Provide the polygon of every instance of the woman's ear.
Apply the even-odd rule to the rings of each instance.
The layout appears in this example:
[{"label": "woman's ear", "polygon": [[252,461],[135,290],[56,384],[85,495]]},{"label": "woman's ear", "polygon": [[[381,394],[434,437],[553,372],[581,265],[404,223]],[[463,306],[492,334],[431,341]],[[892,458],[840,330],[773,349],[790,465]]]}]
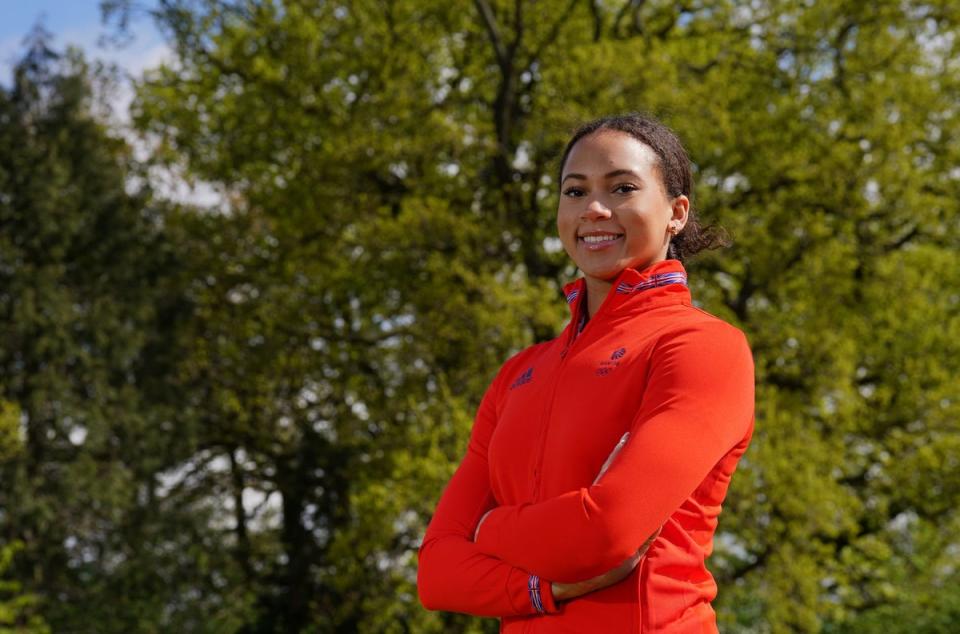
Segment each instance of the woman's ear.
[{"label": "woman's ear", "polygon": [[672,211],[671,224],[676,227],[676,233],[682,231],[688,219],[690,207],[690,203],[689,198],[685,195],[681,194],[674,198],[671,205]]}]

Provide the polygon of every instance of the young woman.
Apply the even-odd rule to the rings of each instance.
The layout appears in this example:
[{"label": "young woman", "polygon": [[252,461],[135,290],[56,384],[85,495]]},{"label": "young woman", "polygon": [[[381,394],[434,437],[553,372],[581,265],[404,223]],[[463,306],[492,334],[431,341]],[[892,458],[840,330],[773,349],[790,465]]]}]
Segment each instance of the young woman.
[{"label": "young woman", "polygon": [[690,202],[692,183],[689,160],[677,137],[660,122],[640,114],[600,119],[581,127],[569,142],[562,159],[557,227],[563,246],[584,276],[564,288],[572,318],[560,337],[525,349],[504,363],[481,402],[464,459],[442,495],[419,552],[418,591],[425,608],[501,617],[501,632],[670,632],[717,632],[711,602],[718,588],[705,565],[728,484],[754,430],[754,367],[748,343],[740,330],[692,305],[682,258],[722,241],[698,225]]}]

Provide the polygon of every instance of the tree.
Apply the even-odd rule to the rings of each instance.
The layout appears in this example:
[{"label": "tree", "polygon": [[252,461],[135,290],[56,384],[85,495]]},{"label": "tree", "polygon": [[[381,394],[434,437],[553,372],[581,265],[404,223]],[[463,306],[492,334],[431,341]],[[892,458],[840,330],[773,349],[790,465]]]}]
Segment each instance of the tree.
[{"label": "tree", "polygon": [[219,606],[197,596],[230,570],[216,555],[223,550],[219,538],[203,543],[209,510],[167,508],[153,500],[159,477],[172,459],[178,465],[181,442],[170,422],[175,400],[166,384],[169,341],[183,294],[177,291],[177,254],[164,238],[164,223],[172,219],[144,187],[138,187],[127,144],[94,115],[105,74],[88,66],[76,50],[62,55],[50,49],[48,35],[37,30],[17,67],[11,87],[0,89],[0,369],[0,397],[19,411],[25,435],[22,451],[1,457],[0,528],[3,544],[22,544],[8,572],[25,594],[36,597],[38,609],[54,631],[83,630],[95,622],[100,631],[157,631],[165,622],[175,627],[184,610],[203,611],[193,620],[215,625]]},{"label": "tree", "polygon": [[[48,474],[46,488],[19,479],[16,492],[50,509],[55,498],[72,500],[59,517],[88,518],[92,498],[58,473],[87,454],[44,432],[93,409],[77,392],[98,394],[124,422],[102,437],[133,452],[104,462],[129,468],[121,494],[91,496],[115,517],[137,516],[137,531],[90,542],[127,556],[119,571],[102,556],[84,571],[102,597],[121,588],[132,603],[106,622],[104,631],[178,627],[200,631],[480,631],[496,624],[421,610],[413,592],[415,548],[442,485],[462,453],[477,398],[508,352],[555,333],[565,317],[558,286],[574,274],[552,241],[557,156],[572,124],[608,112],[642,108],[663,115],[688,143],[699,175],[698,207],[734,235],[735,247],[690,263],[692,291],[700,305],[745,329],[752,343],[758,374],[757,433],[732,487],[711,564],[722,589],[716,604],[724,631],[867,631],[893,614],[914,615],[914,631],[948,631],[956,625],[957,479],[958,214],[957,10],[950,3],[734,2],[475,2],[470,9],[442,2],[334,3],[194,0],[158,3],[154,14],[175,49],[176,61],[142,78],[134,121],[157,145],[156,161],[224,188],[222,208],[164,214],[160,270],[148,285],[135,283],[144,268],[97,260],[87,266],[121,286],[151,288],[146,298],[102,292],[108,311],[72,330],[63,315],[33,332],[125,332],[109,316],[142,314],[133,339],[113,335],[115,367],[137,358],[127,392],[72,365],[46,393],[15,387],[2,394],[28,414],[33,469]],[[66,534],[47,525],[23,555],[40,569],[44,595],[77,587],[56,558]],[[25,385],[45,385],[50,360],[38,364],[1,366]],[[26,288],[86,289],[69,276],[45,286],[11,264]],[[154,253],[147,249],[111,230],[114,253]],[[7,148],[30,148],[30,136],[6,124]],[[43,338],[21,336],[3,349],[35,351]],[[75,599],[58,611],[54,625],[76,623]],[[153,595],[150,585],[180,574],[184,581]],[[111,169],[88,173],[76,166],[77,182],[95,182]],[[57,402],[65,408],[43,417],[41,405]],[[19,165],[45,165],[39,151]]]},{"label": "tree", "polygon": [[[6,579],[14,556],[23,546],[22,542],[15,541],[8,543],[0,543],[0,632],[16,632],[45,634],[49,631],[42,619],[36,612],[37,597],[24,592],[21,583],[14,579]],[[19,435],[20,429],[19,411],[10,404],[0,400],[0,460],[6,460],[16,455],[22,448],[22,442]]]},{"label": "tree", "polygon": [[[552,216],[551,162],[571,121],[634,106],[667,113],[693,149],[700,175],[702,207],[736,235],[739,247],[721,257],[704,257],[695,269],[695,293],[707,307],[747,329],[754,343],[761,386],[757,442],[736,483],[718,562],[724,623],[815,631],[827,623],[846,623],[893,599],[888,589],[933,583],[918,573],[890,577],[908,560],[920,560],[920,523],[939,536],[922,551],[931,556],[956,540],[950,508],[958,493],[953,482],[941,482],[936,513],[927,513],[884,463],[911,464],[910,473],[926,484],[951,459],[952,402],[895,389],[904,374],[926,394],[949,391],[956,312],[954,298],[936,295],[934,283],[955,269],[956,181],[949,177],[957,72],[947,63],[957,14],[946,6],[885,4],[854,9],[840,3],[763,3],[748,10],[718,1],[679,10],[669,3],[556,3],[551,6],[476,2],[472,13],[432,3],[341,4],[199,2],[157,12],[176,46],[180,67],[165,69],[142,85],[140,124],[163,138],[198,177],[235,185],[245,205],[283,216],[293,236],[324,234],[327,253],[351,253],[335,236],[373,234],[372,251],[387,265],[397,238],[390,221],[448,213],[462,223],[477,222],[485,249],[448,251],[450,266],[483,271],[492,258],[525,287],[554,289],[567,271],[545,247]],[[362,542],[376,511],[396,522],[415,502],[393,506],[376,494],[390,472],[371,469],[368,481],[351,469],[331,518],[351,508],[344,500],[374,496],[367,515],[331,527],[336,543],[361,544],[379,560],[408,529],[377,530],[378,540]],[[345,548],[319,560],[337,571],[341,614],[373,613],[361,588],[376,587],[373,574],[344,563],[357,548]],[[445,300],[407,314],[415,331],[433,311],[467,321],[497,305],[484,299],[447,313]],[[910,301],[910,316],[947,319],[948,328],[921,343],[892,298]],[[377,296],[403,296],[412,271],[390,266],[401,278],[378,277]],[[360,304],[349,294],[323,306],[332,315],[351,302],[365,314],[397,315],[396,308]],[[436,358],[435,373],[460,375],[466,356]],[[372,420],[392,420],[395,402],[366,410]],[[404,248],[420,249],[423,230],[398,236]],[[435,350],[462,343],[454,332],[432,340]],[[528,333],[548,337],[558,323],[547,320]],[[443,253],[445,233],[433,228],[433,253]],[[378,438],[373,445],[387,456],[405,455]],[[339,440],[336,446],[359,458],[370,454]],[[492,356],[477,374],[488,377],[501,355]],[[476,401],[481,380],[458,395]],[[881,384],[898,394],[896,408],[882,395]],[[909,362],[917,348],[927,353],[920,368]],[[419,406],[445,401],[426,392]],[[347,616],[335,616],[335,623],[370,623]],[[432,287],[447,290],[446,281],[433,276]],[[940,36],[940,48],[918,45]],[[425,192],[442,202],[425,205]],[[915,464],[931,445],[933,456]],[[341,382],[330,393],[348,394]]]}]

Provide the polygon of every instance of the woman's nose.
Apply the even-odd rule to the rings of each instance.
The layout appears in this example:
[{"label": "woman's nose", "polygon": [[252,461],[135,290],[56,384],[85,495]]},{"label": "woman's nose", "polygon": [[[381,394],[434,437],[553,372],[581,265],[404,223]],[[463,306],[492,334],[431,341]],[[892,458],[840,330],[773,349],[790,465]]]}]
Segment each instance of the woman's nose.
[{"label": "woman's nose", "polygon": [[592,221],[605,219],[610,217],[611,213],[610,209],[599,200],[595,198],[589,202],[581,215],[582,220],[590,220]]}]

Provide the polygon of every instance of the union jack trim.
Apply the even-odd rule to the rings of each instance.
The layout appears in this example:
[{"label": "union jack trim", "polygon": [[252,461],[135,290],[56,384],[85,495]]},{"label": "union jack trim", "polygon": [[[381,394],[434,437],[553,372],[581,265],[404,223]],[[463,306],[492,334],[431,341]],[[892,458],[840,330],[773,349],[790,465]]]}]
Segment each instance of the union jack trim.
[{"label": "union jack trim", "polygon": [[528,581],[528,590],[532,604],[538,613],[545,613],[540,594],[540,578],[536,575],[530,575]]},{"label": "union jack trim", "polygon": [[579,293],[579,289],[574,289],[567,295],[566,296],[566,300],[568,304],[573,302],[575,300]]},{"label": "union jack trim", "polygon": [[632,284],[625,282],[621,282],[616,289],[617,293],[627,294],[671,284],[680,284],[687,285],[687,275],[683,272],[671,272],[667,273],[656,274],[648,279],[636,284]]}]

